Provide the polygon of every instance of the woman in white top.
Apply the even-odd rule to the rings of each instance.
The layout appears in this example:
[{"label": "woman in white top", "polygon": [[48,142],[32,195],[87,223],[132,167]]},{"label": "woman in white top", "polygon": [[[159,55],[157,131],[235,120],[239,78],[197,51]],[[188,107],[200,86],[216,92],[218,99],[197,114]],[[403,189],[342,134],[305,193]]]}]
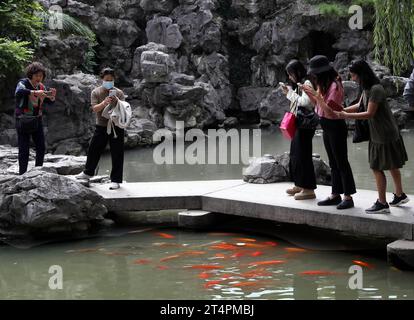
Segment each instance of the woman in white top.
[{"label": "woman in white top", "polygon": [[[297,200],[316,199],[314,190],[317,188],[312,156],[313,152],[312,140],[315,134],[315,129],[305,129],[298,127],[294,138],[291,143],[290,154],[290,172],[291,178],[295,185],[293,188],[287,190],[288,194],[293,196]],[[286,66],[286,72],[291,86],[283,85],[282,88],[288,99],[293,103],[297,103],[298,109],[302,109],[304,113],[314,112],[314,106],[306,93],[301,90],[297,84],[300,83],[312,87],[312,83],[306,79],[307,71],[303,64],[297,60],[293,60]]]}]

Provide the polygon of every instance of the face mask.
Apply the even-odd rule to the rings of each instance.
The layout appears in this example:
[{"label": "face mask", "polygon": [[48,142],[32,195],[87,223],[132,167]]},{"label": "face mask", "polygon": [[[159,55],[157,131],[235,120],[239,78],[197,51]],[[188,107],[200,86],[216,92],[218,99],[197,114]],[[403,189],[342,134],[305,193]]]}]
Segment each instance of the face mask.
[{"label": "face mask", "polygon": [[108,90],[112,89],[114,86],[114,82],[112,81],[103,81],[103,87]]}]

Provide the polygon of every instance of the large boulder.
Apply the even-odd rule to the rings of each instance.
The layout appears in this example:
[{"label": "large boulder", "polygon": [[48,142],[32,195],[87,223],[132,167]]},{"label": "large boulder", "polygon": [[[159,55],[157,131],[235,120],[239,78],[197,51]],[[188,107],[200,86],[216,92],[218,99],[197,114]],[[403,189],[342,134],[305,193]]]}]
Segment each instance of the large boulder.
[{"label": "large boulder", "polygon": [[56,88],[58,93],[57,94],[56,103],[47,108],[47,119],[46,124],[48,128],[48,133],[46,137],[47,145],[49,150],[54,151],[61,145],[68,141],[72,142],[70,148],[61,149],[67,154],[79,155],[88,145],[94,129],[95,117],[92,112],[90,103],[91,91],[100,84],[96,76],[81,73],[77,73],[72,75],[61,75],[52,80],[49,85]]},{"label": "large boulder", "polygon": [[151,42],[163,44],[169,48],[178,49],[182,42],[183,38],[177,24],[173,24],[172,19],[168,17],[156,17],[148,22],[147,25],[146,32],[148,41]]},{"label": "large boulder", "polygon": [[[62,175],[74,175],[80,173],[84,168],[86,161],[86,156],[81,156],[79,157],[67,155],[59,155],[45,154],[44,164],[42,169]],[[18,175],[19,172],[18,167],[18,148],[13,147],[6,145],[0,145],[0,175]],[[35,168],[35,152],[31,149],[29,156],[28,170]]]},{"label": "large boulder", "polygon": [[262,87],[243,87],[238,90],[237,98],[240,104],[240,107],[243,112],[254,111],[258,110],[263,100],[267,97],[269,92],[272,88]]},{"label": "large boulder", "polygon": [[0,233],[8,235],[17,235],[21,236],[60,232],[72,232],[80,229],[84,231],[90,229],[93,224],[103,220],[107,210],[103,202],[103,198],[94,192],[69,178],[55,174],[41,171],[31,171],[22,176],[8,177],[0,180]]},{"label": "large boulder", "polygon": [[[264,184],[282,182],[290,181],[289,159],[290,157],[288,152],[284,154],[275,156],[269,155],[263,156],[265,157],[253,159],[248,167],[243,171],[243,180],[250,183],[259,184]],[[331,171],[328,165],[321,159],[319,155],[315,154],[313,157],[314,166],[317,183],[321,185],[331,185]]]}]

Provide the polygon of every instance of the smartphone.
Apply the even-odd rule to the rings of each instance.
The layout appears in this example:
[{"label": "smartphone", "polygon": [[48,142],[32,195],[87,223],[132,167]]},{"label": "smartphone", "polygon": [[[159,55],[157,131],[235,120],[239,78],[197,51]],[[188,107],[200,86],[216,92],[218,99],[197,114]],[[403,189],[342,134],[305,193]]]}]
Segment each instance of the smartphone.
[{"label": "smartphone", "polygon": [[110,90],[109,93],[109,97],[113,97],[116,96],[116,90]]},{"label": "smartphone", "polygon": [[52,97],[53,96],[53,92],[51,91],[45,91],[46,96],[48,97]]}]

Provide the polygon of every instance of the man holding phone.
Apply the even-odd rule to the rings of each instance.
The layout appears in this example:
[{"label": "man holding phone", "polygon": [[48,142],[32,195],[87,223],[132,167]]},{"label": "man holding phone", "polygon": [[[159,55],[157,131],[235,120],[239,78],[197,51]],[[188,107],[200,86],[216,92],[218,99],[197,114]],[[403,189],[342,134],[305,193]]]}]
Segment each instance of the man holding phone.
[{"label": "man holding phone", "polygon": [[15,90],[16,104],[15,114],[16,120],[16,128],[18,137],[19,159],[19,174],[22,175],[27,171],[29,159],[30,145],[31,137],[34,142],[36,150],[36,157],[35,166],[43,166],[45,151],[45,141],[42,118],[43,114],[43,105],[46,103],[50,104],[54,103],[56,95],[56,89],[53,88],[47,89],[43,82],[46,77],[46,69],[40,62],[35,62],[26,67],[26,78],[19,81]]},{"label": "man holding phone", "polygon": [[113,131],[108,135],[107,130],[108,119],[102,116],[102,112],[106,107],[115,108],[118,100],[126,101],[123,91],[114,86],[115,78],[115,71],[110,68],[104,68],[101,72],[102,85],[93,90],[91,94],[91,110],[96,114],[96,123],[95,132],[89,147],[85,170],[75,177],[80,180],[88,180],[94,175],[101,156],[109,142],[112,161],[111,180],[110,190],[114,190],[119,189],[123,179],[124,145],[124,129],[115,126],[116,136]]}]

